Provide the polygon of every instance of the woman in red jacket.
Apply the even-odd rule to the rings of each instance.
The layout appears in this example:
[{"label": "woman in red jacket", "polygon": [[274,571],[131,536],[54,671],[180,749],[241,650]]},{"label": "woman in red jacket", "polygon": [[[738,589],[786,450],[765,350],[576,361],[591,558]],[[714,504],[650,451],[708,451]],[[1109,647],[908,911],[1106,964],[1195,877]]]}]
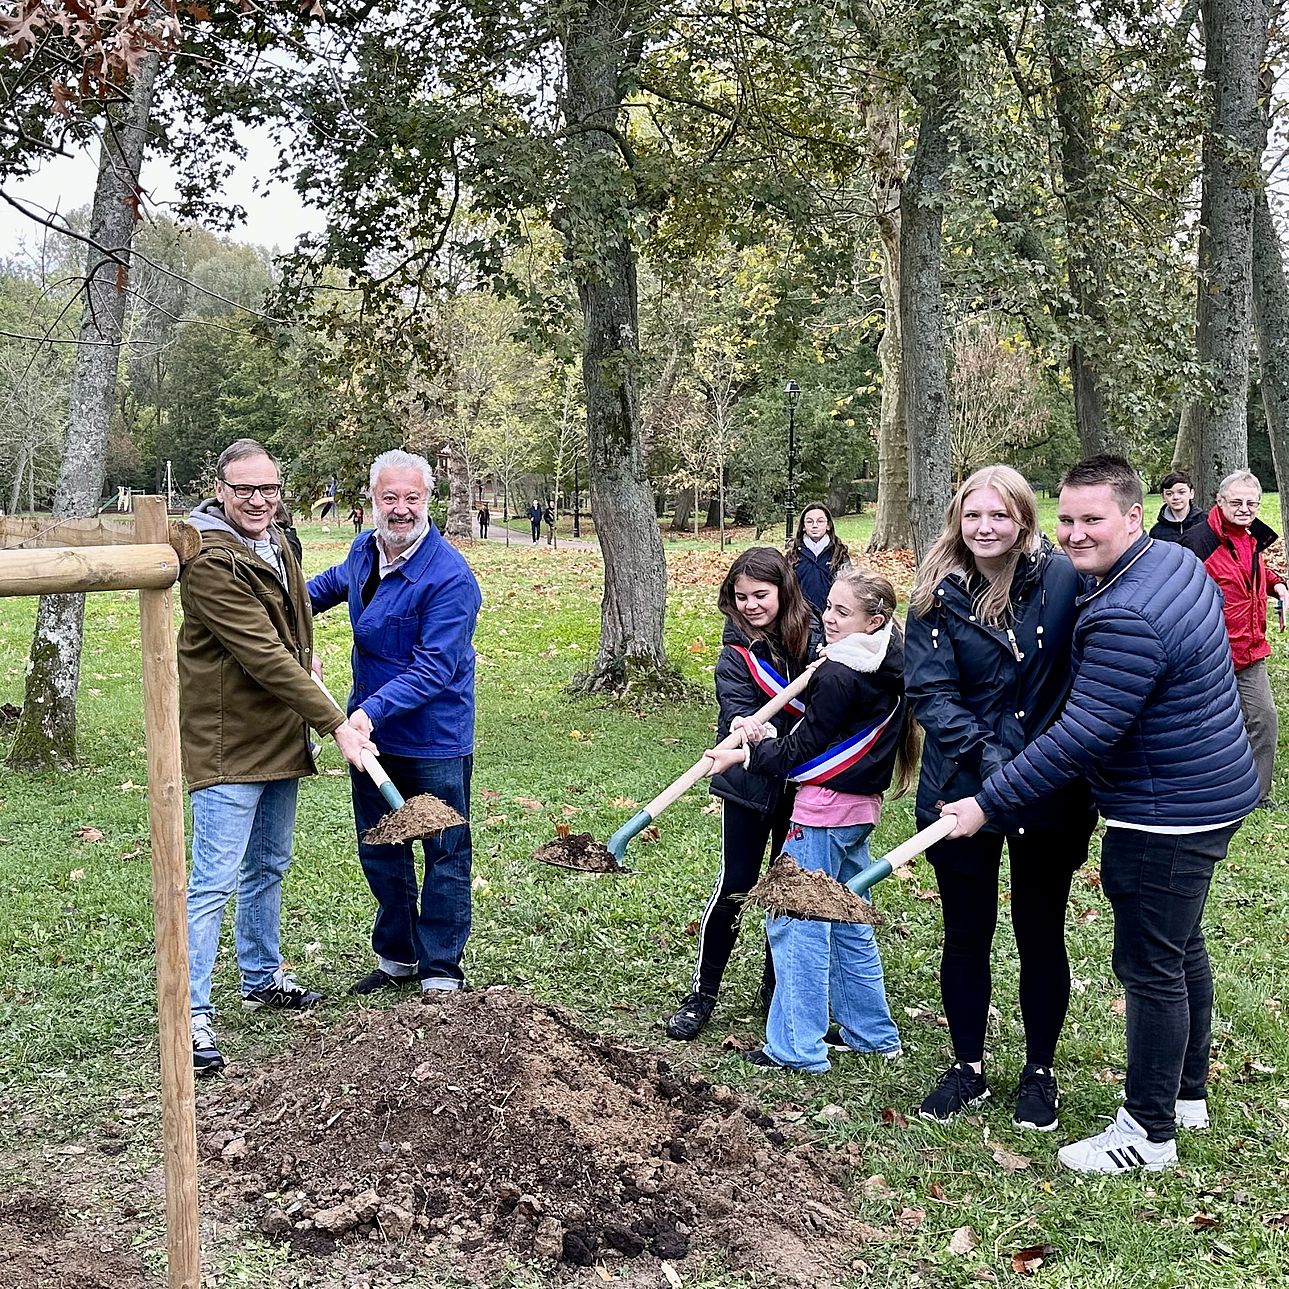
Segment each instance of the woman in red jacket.
[{"label": "woman in red jacket", "polygon": [[1283,631],[1283,608],[1289,595],[1284,577],[1264,564],[1261,553],[1277,540],[1278,534],[1257,518],[1262,492],[1258,478],[1247,469],[1230,473],[1219,485],[1215,504],[1204,522],[1187,531],[1182,542],[1199,557],[1222,592],[1224,618],[1230,639],[1240,701],[1258,773],[1263,807],[1275,808],[1270,794],[1278,734],[1278,719],[1265,662],[1272,652],[1267,637],[1267,600],[1274,595],[1280,602]]}]

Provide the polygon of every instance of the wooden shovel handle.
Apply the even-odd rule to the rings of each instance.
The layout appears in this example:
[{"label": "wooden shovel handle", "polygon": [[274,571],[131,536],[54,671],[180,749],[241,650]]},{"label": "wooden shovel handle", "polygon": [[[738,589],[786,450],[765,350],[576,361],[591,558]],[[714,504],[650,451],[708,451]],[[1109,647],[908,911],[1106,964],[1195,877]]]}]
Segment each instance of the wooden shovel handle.
[{"label": "wooden shovel handle", "polygon": [[[706,755],[644,807],[644,811],[654,819],[706,775],[711,759]],[[821,664],[822,660],[812,664],[778,693],[753,713],[748,719],[763,722],[780,711],[794,698],[805,690],[816,668]],[[716,744],[717,749],[737,747],[741,742],[740,734],[733,732]]]},{"label": "wooden shovel handle", "polygon": [[893,871],[905,865],[936,843],[948,836],[958,822],[953,814],[941,817],[888,852],[883,858]]}]

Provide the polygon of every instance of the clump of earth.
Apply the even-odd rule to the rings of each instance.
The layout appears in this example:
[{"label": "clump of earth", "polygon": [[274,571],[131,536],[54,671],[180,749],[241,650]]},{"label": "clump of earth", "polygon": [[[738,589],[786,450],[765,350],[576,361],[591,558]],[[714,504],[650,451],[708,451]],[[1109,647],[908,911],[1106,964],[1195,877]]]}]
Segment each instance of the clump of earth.
[{"label": "clump of earth", "polygon": [[615,1274],[627,1263],[645,1268],[699,1254],[782,1281],[823,1285],[844,1277],[867,1230],[855,1220],[843,1183],[853,1159],[783,1133],[758,1105],[722,1086],[675,1073],[664,1058],[583,1030],[563,1013],[516,991],[498,988],[352,1013],[333,1028],[303,1033],[290,1051],[203,1094],[198,1117],[205,1203],[304,1253],[340,1256],[355,1241],[384,1243],[403,1264],[414,1254],[452,1264],[481,1280],[514,1261],[602,1267]]},{"label": "clump of earth", "polygon": [[145,1284],[139,1258],[126,1251],[129,1239],[123,1239],[120,1250],[104,1243],[101,1233],[85,1231],[57,1191],[20,1189],[8,1193],[0,1202],[0,1285],[17,1289],[140,1289]]},{"label": "clump of earth", "polygon": [[771,915],[787,915],[809,920],[821,920],[880,925],[881,919],[870,904],[826,873],[816,870],[803,870],[790,856],[783,854],[778,857],[746,896],[747,902],[763,908]]},{"label": "clump of earth", "polygon": [[592,873],[624,873],[628,871],[605,845],[597,840],[589,833],[582,833],[558,838],[534,850],[532,857],[535,861],[576,871]]},{"label": "clump of earth", "polygon": [[432,794],[422,794],[413,797],[397,810],[384,816],[364,834],[363,841],[370,845],[396,844],[438,833],[466,822],[455,809]]}]

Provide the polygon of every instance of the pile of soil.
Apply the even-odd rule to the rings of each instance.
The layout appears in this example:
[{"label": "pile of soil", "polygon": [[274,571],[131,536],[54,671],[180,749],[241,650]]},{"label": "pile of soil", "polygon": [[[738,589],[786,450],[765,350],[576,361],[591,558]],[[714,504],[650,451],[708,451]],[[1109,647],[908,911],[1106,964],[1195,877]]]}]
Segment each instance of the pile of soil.
[{"label": "pile of soil", "polygon": [[856,1245],[873,1233],[855,1220],[841,1181],[855,1161],[811,1142],[790,1140],[758,1106],[723,1087],[675,1074],[664,1059],[584,1031],[564,1015],[516,991],[500,988],[353,1013],[332,1030],[302,1034],[293,1050],[203,1096],[198,1124],[206,1204],[306,1253],[342,1255],[351,1240],[385,1241],[405,1259],[415,1246],[480,1283],[516,1258],[617,1270],[634,1261],[657,1283],[659,1259],[674,1262],[691,1254],[719,1254],[735,1266],[792,1283],[829,1284],[847,1274]]},{"label": "pile of soil", "polygon": [[746,895],[747,902],[761,907],[774,916],[792,916],[804,919],[880,925],[881,919],[869,903],[822,871],[802,870],[792,858],[785,854],[777,858],[760,881]]},{"label": "pile of soil", "polygon": [[375,826],[364,834],[363,841],[370,845],[398,844],[437,833],[466,822],[462,816],[453,808],[432,794],[421,794],[408,799],[404,806],[382,817]]},{"label": "pile of soil", "polygon": [[[0,1285],[23,1289],[140,1289],[145,1284],[139,1259],[125,1251],[119,1252],[103,1244],[102,1232],[89,1232],[81,1228],[69,1213],[60,1194],[50,1191],[18,1190],[0,1200]],[[129,1233],[124,1233],[121,1244],[128,1249]]]},{"label": "pile of soil", "polygon": [[535,861],[575,871],[594,873],[625,873],[631,871],[620,864],[611,851],[588,832],[557,838],[534,851],[532,857]]}]

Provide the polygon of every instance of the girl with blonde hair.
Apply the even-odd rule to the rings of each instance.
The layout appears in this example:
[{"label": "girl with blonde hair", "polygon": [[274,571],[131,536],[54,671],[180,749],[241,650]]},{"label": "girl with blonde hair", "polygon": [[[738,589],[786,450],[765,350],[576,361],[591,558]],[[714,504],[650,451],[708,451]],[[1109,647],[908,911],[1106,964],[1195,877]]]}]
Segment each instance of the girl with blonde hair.
[{"label": "girl with blonde hair", "polygon": [[[925,734],[915,815],[921,828],[937,819],[941,803],[974,795],[986,778],[1040,735],[1058,718],[1071,684],[1071,645],[1082,578],[1039,530],[1035,497],[1025,478],[1009,466],[995,465],[976,471],[962,484],[946,509],[945,527],[918,571],[907,622],[907,688],[912,709]],[[1070,973],[1063,932],[1072,874],[1085,861],[1094,817],[1087,785],[1080,781],[1046,798],[1040,811],[1023,818],[992,820],[974,837],[939,842],[927,852],[939,890],[945,929],[939,981],[955,1059],[920,1105],[921,1117],[943,1121],[991,1096],[982,1064],[991,993],[990,957],[999,904],[998,883],[1004,841],[1010,862],[1011,914],[1020,962],[1020,1001],[1027,1057],[1017,1085],[1015,1126],[1049,1132],[1058,1126],[1059,1093],[1052,1067],[1068,1004]]]}]

